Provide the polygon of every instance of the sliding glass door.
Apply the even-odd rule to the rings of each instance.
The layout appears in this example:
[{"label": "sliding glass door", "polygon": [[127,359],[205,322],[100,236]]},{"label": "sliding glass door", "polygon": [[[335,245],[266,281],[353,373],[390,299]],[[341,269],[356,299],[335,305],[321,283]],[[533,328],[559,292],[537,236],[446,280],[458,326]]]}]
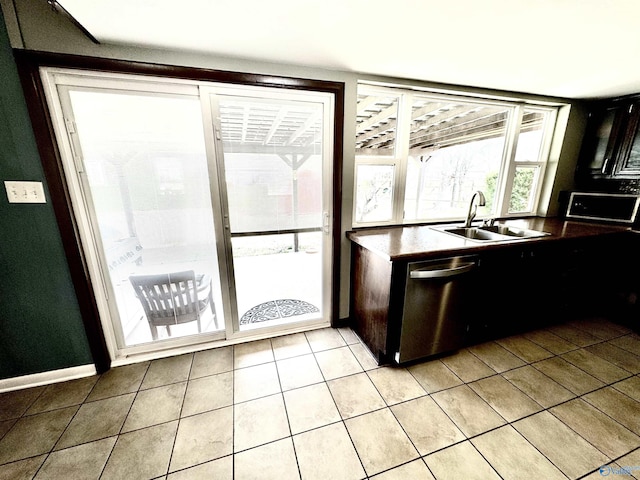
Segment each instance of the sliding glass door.
[{"label": "sliding glass door", "polygon": [[225,200],[225,232],[235,289],[232,307],[238,322],[233,328],[242,332],[260,329],[276,329],[284,325],[322,319],[328,310],[328,289],[323,281],[329,274],[325,270],[330,249],[330,237],[327,226],[331,200],[330,171],[327,166],[325,151],[330,147],[329,129],[324,123],[331,108],[328,96],[293,95],[273,90],[256,90],[218,87],[210,93],[211,120],[216,133],[216,157]]},{"label": "sliding glass door", "polygon": [[[218,257],[216,253],[214,220],[199,97],[93,88],[65,86],[59,88],[68,136],[72,146],[74,167],[79,179],[101,270],[101,283],[109,302],[113,333],[119,346],[125,348],[154,341],[216,331],[224,328]],[[186,289],[195,289],[193,301],[198,318],[182,315],[180,297],[163,296],[173,287],[170,278],[182,272],[193,272],[196,286],[184,285]],[[148,278],[149,294],[133,289],[133,281]],[[207,302],[208,308],[199,311],[198,302]],[[167,275],[167,282],[160,282],[160,275]]]},{"label": "sliding glass door", "polygon": [[284,93],[274,89],[251,87],[227,87],[200,83],[174,82],[53,70],[43,75],[79,229],[107,340],[114,357],[198,343],[328,323],[331,246],[328,216],[331,206],[331,95],[307,93]]}]

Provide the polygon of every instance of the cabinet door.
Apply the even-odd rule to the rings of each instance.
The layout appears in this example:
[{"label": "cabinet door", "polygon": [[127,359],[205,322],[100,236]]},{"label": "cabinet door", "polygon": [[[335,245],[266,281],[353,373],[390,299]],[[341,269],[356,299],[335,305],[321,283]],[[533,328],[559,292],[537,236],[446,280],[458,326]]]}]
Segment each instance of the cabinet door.
[{"label": "cabinet door", "polygon": [[505,248],[483,254],[480,258],[476,274],[477,284],[475,291],[474,303],[477,307],[470,323],[470,343],[478,343],[510,335],[518,332],[522,312],[529,311],[529,305],[523,307],[521,281],[526,277],[524,273],[522,252],[518,249]]},{"label": "cabinet door", "polygon": [[626,177],[640,178],[640,101],[630,105],[628,111],[629,117],[619,157],[616,165],[615,176]]},{"label": "cabinet door", "polygon": [[581,173],[588,176],[597,177],[606,176],[611,174],[615,160],[619,145],[618,139],[624,119],[626,111],[625,107],[619,105],[595,109],[590,116],[584,143],[583,152],[581,160]]}]

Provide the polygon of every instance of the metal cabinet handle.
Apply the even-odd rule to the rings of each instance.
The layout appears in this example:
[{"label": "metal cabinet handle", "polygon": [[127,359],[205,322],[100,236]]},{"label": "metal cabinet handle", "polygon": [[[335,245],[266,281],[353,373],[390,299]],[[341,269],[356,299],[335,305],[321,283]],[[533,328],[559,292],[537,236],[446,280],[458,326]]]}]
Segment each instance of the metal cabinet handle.
[{"label": "metal cabinet handle", "polygon": [[410,278],[415,279],[423,279],[442,278],[451,277],[463,274],[468,272],[472,270],[475,266],[475,262],[468,262],[470,263],[465,263],[457,267],[435,270],[431,270],[427,269],[423,270],[415,270],[410,272]]}]

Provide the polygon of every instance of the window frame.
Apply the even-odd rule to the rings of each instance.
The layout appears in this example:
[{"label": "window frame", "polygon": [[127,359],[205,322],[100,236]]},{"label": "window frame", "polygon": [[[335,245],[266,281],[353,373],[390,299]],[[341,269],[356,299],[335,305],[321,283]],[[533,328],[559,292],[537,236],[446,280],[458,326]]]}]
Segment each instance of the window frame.
[{"label": "window frame", "polygon": [[[411,107],[411,103],[407,101],[406,96],[398,89],[386,87],[367,87],[366,92],[380,96],[397,97],[397,107],[396,138],[394,144],[394,151],[392,155],[355,155],[353,192],[354,192],[353,212],[354,226],[389,225],[397,223],[397,216],[403,214],[402,210],[398,212],[399,208],[403,208],[402,202],[399,201],[400,195],[404,196],[404,186],[406,175],[406,158],[408,154],[409,128],[400,122],[400,118],[404,118],[406,109]],[[393,167],[393,173],[391,203],[391,218],[387,220],[380,220],[368,222],[355,222],[358,215],[357,203],[358,167],[362,165],[376,165]],[[358,94],[362,85],[358,82]]]},{"label": "window frame", "polygon": [[[415,97],[483,105],[506,107],[509,113],[505,130],[505,139],[500,168],[497,180],[495,206],[489,217],[503,218],[531,216],[536,215],[543,187],[545,173],[551,149],[552,140],[558,116],[559,104],[528,101],[520,99],[466,95],[462,92],[438,91],[405,86],[399,87],[359,81],[357,87],[357,95],[398,96],[398,107],[394,156],[374,155],[361,155],[356,151],[354,157],[354,170],[352,228],[392,225],[407,225],[433,223],[443,223],[462,220],[458,218],[420,218],[408,220],[405,217],[405,195],[409,155],[412,106]],[[358,221],[358,167],[363,165],[385,165],[394,167],[391,200],[391,218],[383,221]],[[537,161],[515,161],[524,110],[532,110],[545,113],[540,149]],[[509,212],[509,208],[517,167],[534,167],[538,169],[533,200],[529,210],[522,212]]]},{"label": "window frame", "polygon": [[[544,177],[550,154],[553,135],[556,125],[559,107],[543,107],[531,104],[521,104],[517,106],[519,117],[512,155],[509,164],[509,171],[507,175],[508,181],[508,196],[505,191],[500,217],[521,217],[526,215],[531,216],[535,215],[539,205]],[[537,161],[516,161],[517,145],[522,124],[522,117],[524,114],[524,110],[533,111],[538,111],[546,113],[542,129],[542,137]],[[525,212],[509,212],[509,206],[513,189],[513,185],[515,178],[515,172],[518,167],[539,167],[535,188],[534,196],[530,210]]]}]

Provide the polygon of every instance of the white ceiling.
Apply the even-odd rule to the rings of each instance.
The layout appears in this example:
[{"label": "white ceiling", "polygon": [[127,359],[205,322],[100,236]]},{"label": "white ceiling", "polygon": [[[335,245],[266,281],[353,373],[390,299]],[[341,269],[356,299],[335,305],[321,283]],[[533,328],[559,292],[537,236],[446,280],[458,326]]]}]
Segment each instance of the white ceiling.
[{"label": "white ceiling", "polygon": [[640,92],[640,0],[258,0],[59,0],[61,4],[102,43],[109,43],[197,51],[240,58],[429,81],[572,98],[611,96]]}]

